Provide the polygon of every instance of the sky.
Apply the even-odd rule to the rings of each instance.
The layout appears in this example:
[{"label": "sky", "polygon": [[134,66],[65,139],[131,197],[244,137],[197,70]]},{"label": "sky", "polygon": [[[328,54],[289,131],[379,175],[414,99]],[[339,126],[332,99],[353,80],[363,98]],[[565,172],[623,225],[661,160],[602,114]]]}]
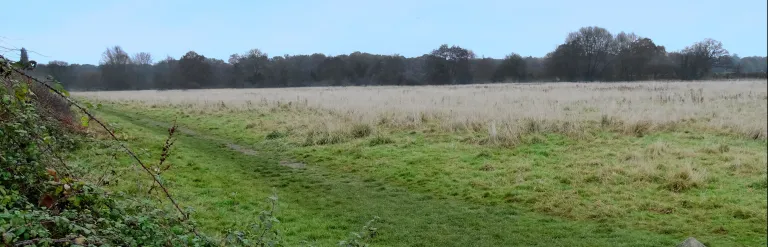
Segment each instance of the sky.
[{"label": "sky", "polygon": [[358,51],[379,54],[398,54],[408,57],[420,56],[444,44],[456,45],[473,50],[477,56],[501,58],[512,52],[525,56],[543,56],[563,43],[567,34],[585,26],[604,27],[614,34],[623,31],[650,38],[674,52],[708,37],[720,41],[726,49],[741,56],[767,56],[767,0],[645,0],[627,1],[605,0],[536,0],[532,1],[496,0],[453,1],[447,0],[209,0],[150,0],[116,1],[110,0],[30,1],[14,0],[3,4],[4,13],[0,17],[0,48],[0,54],[15,58],[19,52],[10,50],[24,47],[30,51],[30,58],[43,63],[54,60],[83,64],[97,64],[106,47],[118,45],[129,53],[150,52],[156,62],[168,56],[178,58],[191,49],[205,56],[226,60],[231,54],[243,53],[256,48],[273,56],[321,53],[334,56]]}]

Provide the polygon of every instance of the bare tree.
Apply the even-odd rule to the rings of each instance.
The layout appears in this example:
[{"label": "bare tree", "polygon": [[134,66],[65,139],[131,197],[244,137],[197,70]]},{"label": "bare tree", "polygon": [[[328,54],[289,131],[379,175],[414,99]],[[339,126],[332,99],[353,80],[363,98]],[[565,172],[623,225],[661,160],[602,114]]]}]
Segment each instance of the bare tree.
[{"label": "bare tree", "polygon": [[126,65],[131,63],[131,60],[128,54],[119,46],[116,46],[109,48],[102,54],[102,58],[100,62],[103,65]]},{"label": "bare tree", "polygon": [[144,52],[137,52],[139,53],[135,53],[132,60],[133,63],[139,65],[151,65],[153,61],[151,55],[151,54]]},{"label": "bare tree", "polygon": [[698,79],[702,78],[709,73],[714,66],[718,66],[724,56],[729,55],[728,51],[724,49],[721,42],[708,38],[691,46],[687,47],[681,51],[681,55],[678,59],[679,68],[679,72],[684,79]]},{"label": "bare tree", "polygon": [[233,65],[237,63],[241,60],[241,56],[238,54],[231,54],[227,62]]},{"label": "bare tree", "polygon": [[103,83],[107,84],[109,88],[120,90],[126,90],[137,86],[135,83],[135,76],[130,76],[134,72],[131,67],[131,60],[129,55],[119,46],[115,46],[107,49],[102,55],[100,63],[101,74]]},{"label": "bare tree", "polygon": [[615,36],[613,44],[614,44],[613,48],[613,52],[617,54],[621,53],[623,51],[628,51],[632,48],[632,44],[638,40],[639,38],[636,34],[632,33],[628,34],[622,31],[618,34]]},{"label": "bare tree", "polygon": [[613,36],[610,32],[603,28],[597,27],[584,27],[578,30],[580,31],[570,33],[566,39],[566,43],[571,43],[575,45],[581,53],[580,54],[580,67],[583,67],[584,79],[592,81],[598,78],[609,63],[609,57],[615,49],[614,40]]}]

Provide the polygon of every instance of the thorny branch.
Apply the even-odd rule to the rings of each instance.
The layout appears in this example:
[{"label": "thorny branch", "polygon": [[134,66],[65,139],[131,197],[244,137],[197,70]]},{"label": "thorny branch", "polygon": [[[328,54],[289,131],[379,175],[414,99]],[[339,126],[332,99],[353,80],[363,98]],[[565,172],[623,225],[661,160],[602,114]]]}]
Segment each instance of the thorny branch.
[{"label": "thorny branch", "polygon": [[[174,121],[172,127],[169,128],[168,131],[169,134],[163,146],[158,166],[156,168],[156,173],[159,174],[171,168],[171,164],[166,165],[168,166],[163,167],[163,163],[165,162],[168,157],[171,147],[174,143],[173,137],[176,131],[177,127],[176,119]],[[152,192],[155,188],[155,184],[153,183],[148,192],[148,194]]]}]

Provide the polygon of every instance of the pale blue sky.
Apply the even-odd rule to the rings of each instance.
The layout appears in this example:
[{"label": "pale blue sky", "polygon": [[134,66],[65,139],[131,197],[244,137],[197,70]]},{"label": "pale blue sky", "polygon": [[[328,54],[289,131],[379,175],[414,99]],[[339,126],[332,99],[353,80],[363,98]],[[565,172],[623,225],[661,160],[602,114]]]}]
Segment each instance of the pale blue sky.
[{"label": "pale blue sky", "polygon": [[39,61],[62,60],[74,63],[98,63],[101,54],[107,46],[120,45],[128,52],[150,52],[156,61],[168,55],[178,58],[187,51],[194,50],[206,56],[225,60],[231,54],[258,48],[270,55],[322,53],[336,55],[359,51],[381,54],[399,54],[410,57],[424,54],[444,43],[459,45],[472,50],[479,56],[500,58],[512,51],[525,56],[542,56],[563,42],[568,33],[584,26],[601,26],[612,32],[631,31],[666,46],[668,51],[678,50],[705,38],[720,40],[728,50],[742,56],[767,55],[766,0],[667,0],[643,0],[629,1],[607,0],[542,0],[528,1],[494,0],[455,1],[441,0],[322,0],[182,1],[161,0],[111,1],[106,0],[36,1],[15,0],[3,4],[4,13],[0,17],[0,47],[25,47],[48,57],[30,53],[31,58]]}]

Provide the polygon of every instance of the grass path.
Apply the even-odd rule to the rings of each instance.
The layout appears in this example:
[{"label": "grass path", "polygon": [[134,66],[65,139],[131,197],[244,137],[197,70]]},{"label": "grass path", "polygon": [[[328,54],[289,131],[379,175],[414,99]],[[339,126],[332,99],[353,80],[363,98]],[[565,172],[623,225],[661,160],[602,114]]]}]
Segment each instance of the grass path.
[{"label": "grass path", "polygon": [[[322,246],[329,246],[346,237],[349,232],[356,231],[370,218],[378,215],[382,219],[377,225],[381,232],[373,244],[380,246],[672,246],[680,240],[668,235],[630,229],[617,229],[595,222],[564,220],[502,206],[484,206],[449,198],[435,199],[432,195],[408,190],[400,186],[325,170],[320,166],[308,164],[306,169],[294,169],[277,165],[282,154],[271,152],[269,147],[253,145],[251,149],[258,155],[243,154],[243,150],[232,150],[234,142],[213,136],[207,136],[196,130],[180,136],[169,161],[176,165],[167,176],[172,191],[184,205],[195,208],[194,218],[200,222],[203,229],[210,233],[215,233],[231,227],[244,227],[255,220],[257,213],[266,205],[264,200],[272,188],[276,188],[280,199],[279,219],[287,241],[295,244],[304,239]],[[109,122],[120,124],[123,132],[131,136],[128,143],[134,147],[143,147],[153,151],[158,150],[166,134],[165,127],[158,126],[159,122],[114,111],[101,111]],[[123,165],[126,171],[131,169]]]}]

